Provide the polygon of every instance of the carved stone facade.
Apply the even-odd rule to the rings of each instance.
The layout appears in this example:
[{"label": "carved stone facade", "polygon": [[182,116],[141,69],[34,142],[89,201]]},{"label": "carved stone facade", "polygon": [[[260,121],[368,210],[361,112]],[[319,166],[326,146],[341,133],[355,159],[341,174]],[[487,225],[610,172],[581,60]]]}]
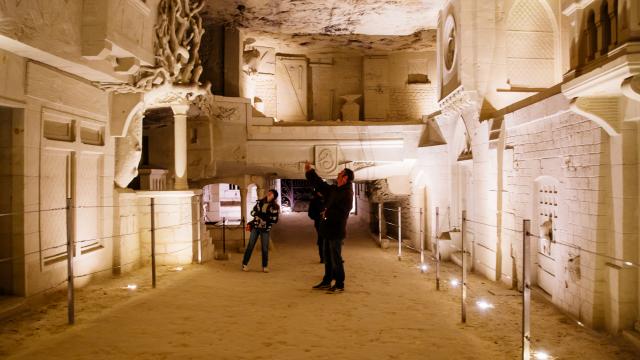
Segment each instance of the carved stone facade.
[{"label": "carved stone facade", "polygon": [[[466,231],[474,273],[521,289],[523,285],[522,221],[532,220],[534,269],[533,284],[543,290],[552,303],[588,326],[616,333],[631,330],[640,318],[638,162],[640,99],[639,2],[626,0],[538,0],[442,1],[433,6],[440,15],[424,21],[437,30],[381,35],[351,34],[351,30],[382,22],[359,24],[350,21],[372,15],[359,12],[342,28],[330,23],[323,1],[280,2],[294,20],[309,6],[322,5],[323,18],[312,18],[306,29],[322,29],[318,34],[272,34],[249,25],[257,23],[273,28],[292,26],[288,17],[259,2],[251,10],[228,1],[181,0],[0,1],[0,112],[5,118],[1,159],[12,172],[2,175],[18,205],[3,203],[5,211],[21,215],[0,231],[25,258],[11,263],[11,276],[2,268],[0,286],[18,295],[34,295],[66,279],[61,248],[67,236],[62,209],[70,197],[77,212],[78,235],[93,241],[76,246],[75,263],[86,271],[144,265],[149,248],[150,199],[163,197],[162,225],[176,228],[162,234],[162,246],[177,246],[175,239],[197,240],[196,198],[204,185],[225,182],[240,184],[245,208],[249,185],[260,195],[279,178],[302,179],[304,161],[312,161],[320,173],[329,179],[346,166],[356,171],[356,181],[374,181],[372,202],[396,202],[405,209],[406,236],[415,244],[425,242],[437,227],[461,228],[462,211],[467,211]],[[225,90],[234,96],[214,95],[201,79],[200,51],[204,5],[212,26],[247,24],[247,28],[221,29]],[[145,150],[167,181],[161,192],[125,189],[135,177]],[[163,259],[167,264],[192,262],[197,252],[193,247]],[[335,6],[343,14],[350,9],[371,9],[374,0]],[[144,118],[154,111],[164,115],[150,132]],[[384,13],[404,2],[377,3]],[[450,220],[436,224],[435,207]],[[241,8],[260,17],[243,19]],[[39,211],[58,211],[50,217],[41,216]],[[201,254],[213,254],[213,248],[203,246]],[[405,14],[409,20],[423,17],[419,14]],[[351,94],[363,94],[362,99],[349,99]],[[92,25],[105,26],[90,34]],[[0,260],[15,254],[0,253]],[[408,8],[423,7],[412,1]]]}]

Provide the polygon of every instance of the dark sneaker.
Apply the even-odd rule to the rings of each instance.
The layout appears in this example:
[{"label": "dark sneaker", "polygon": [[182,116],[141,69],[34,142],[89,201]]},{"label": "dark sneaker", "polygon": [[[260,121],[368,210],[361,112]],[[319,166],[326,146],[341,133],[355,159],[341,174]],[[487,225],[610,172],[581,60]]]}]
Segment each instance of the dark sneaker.
[{"label": "dark sneaker", "polygon": [[327,288],[327,293],[343,293],[344,291],[344,286],[340,287],[333,285],[335,286],[331,286],[328,290]]},{"label": "dark sneaker", "polygon": [[332,287],[331,284],[323,283],[322,282],[312,287],[312,289],[317,290],[327,290],[331,288]]}]

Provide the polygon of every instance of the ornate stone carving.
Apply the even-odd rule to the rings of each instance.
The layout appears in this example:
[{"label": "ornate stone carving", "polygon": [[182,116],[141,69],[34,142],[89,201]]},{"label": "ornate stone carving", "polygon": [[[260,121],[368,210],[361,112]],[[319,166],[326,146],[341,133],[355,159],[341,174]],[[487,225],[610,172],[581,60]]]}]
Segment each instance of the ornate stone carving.
[{"label": "ornate stone carving", "polygon": [[356,161],[351,163],[351,166],[348,167],[351,169],[355,172],[362,169],[375,166],[376,165],[375,162],[360,161]]},{"label": "ornate stone carving", "polygon": [[324,174],[328,174],[332,173],[336,169],[338,164],[337,159],[337,146],[334,145],[330,146],[315,146],[315,164],[316,168],[320,173]]},{"label": "ornate stone carving", "polygon": [[119,187],[124,188],[138,175],[138,165],[140,161],[142,152],[142,123],[145,112],[141,111],[134,115],[129,126],[125,137],[116,138],[115,176],[114,181]]},{"label": "ornate stone carving", "polygon": [[147,91],[164,84],[197,85],[202,69],[198,52],[204,30],[202,24],[202,19],[199,14],[205,4],[205,0],[161,0],[158,9],[158,22],[154,28],[155,32],[155,48],[156,66],[152,67],[145,66],[140,69],[129,84],[121,84],[99,83],[99,87],[107,91],[128,92],[138,92]]},{"label": "ornate stone carving", "polygon": [[232,122],[239,108],[235,107],[231,107],[217,106],[217,111],[214,116],[218,121],[225,122]]},{"label": "ornate stone carving", "polygon": [[160,106],[183,105],[191,105],[196,103],[199,97],[205,97],[208,92],[208,88],[204,88],[196,86],[179,86],[167,84],[154,89],[144,95],[144,102],[149,106]]}]

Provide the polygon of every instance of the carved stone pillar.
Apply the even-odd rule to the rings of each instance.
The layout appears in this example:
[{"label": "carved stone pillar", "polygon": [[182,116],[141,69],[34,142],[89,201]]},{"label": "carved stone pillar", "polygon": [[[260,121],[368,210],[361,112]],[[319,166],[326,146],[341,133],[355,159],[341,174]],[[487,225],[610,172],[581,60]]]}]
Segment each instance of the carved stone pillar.
[{"label": "carved stone pillar", "polygon": [[174,115],[174,174],[175,178],[174,187],[175,190],[184,190],[188,189],[187,172],[187,112],[189,108],[189,105],[171,105]]},{"label": "carved stone pillar", "polygon": [[241,186],[239,192],[240,190],[241,204],[241,217],[246,221],[248,220],[247,213],[247,200],[248,190],[246,186]]}]

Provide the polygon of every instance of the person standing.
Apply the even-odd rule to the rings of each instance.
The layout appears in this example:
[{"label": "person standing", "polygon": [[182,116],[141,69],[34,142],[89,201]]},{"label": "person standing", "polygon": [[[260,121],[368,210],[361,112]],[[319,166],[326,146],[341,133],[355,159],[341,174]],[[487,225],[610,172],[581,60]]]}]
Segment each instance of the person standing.
[{"label": "person standing", "polygon": [[[354,179],[354,174],[352,170],[345,168],[337,175],[336,181],[337,185],[330,185],[321,179],[312,168],[308,160],[305,164],[305,176],[318,191],[323,194],[325,200],[324,209],[320,226],[320,234],[324,241],[325,274],[321,282],[313,287],[313,289],[326,290],[332,293],[344,292],[345,273],[341,253],[343,242],[346,236],[346,226],[348,217],[353,205],[353,197],[352,182]],[[333,287],[330,283],[335,280]]]},{"label": "person standing", "polygon": [[255,245],[259,236],[261,240],[262,256],[262,266],[265,273],[269,272],[268,265],[268,252],[270,232],[272,225],[278,222],[279,214],[279,206],[276,202],[278,195],[277,190],[271,189],[264,198],[258,200],[252,210],[250,215],[254,217],[251,222],[247,224],[247,228],[251,230],[249,242],[245,251],[242,264],[242,271],[248,271],[248,265]]},{"label": "person standing", "polygon": [[314,189],[313,196],[309,204],[308,215],[314,222],[314,227],[316,231],[317,237],[317,243],[320,259],[320,263],[325,263],[324,256],[324,244],[322,236],[320,234],[320,226],[322,218],[322,212],[324,209],[324,203],[322,193]]}]

